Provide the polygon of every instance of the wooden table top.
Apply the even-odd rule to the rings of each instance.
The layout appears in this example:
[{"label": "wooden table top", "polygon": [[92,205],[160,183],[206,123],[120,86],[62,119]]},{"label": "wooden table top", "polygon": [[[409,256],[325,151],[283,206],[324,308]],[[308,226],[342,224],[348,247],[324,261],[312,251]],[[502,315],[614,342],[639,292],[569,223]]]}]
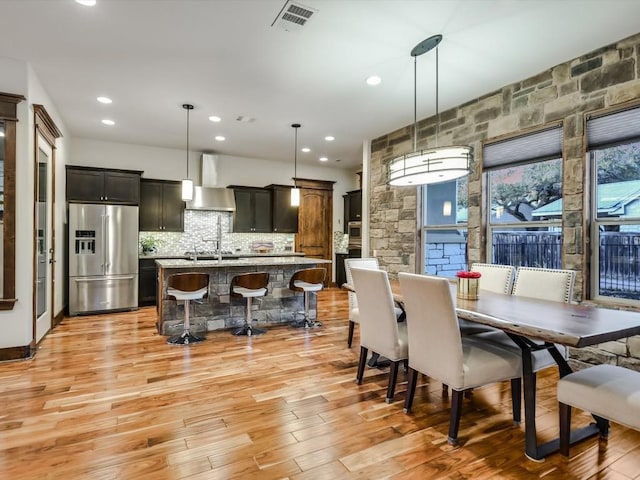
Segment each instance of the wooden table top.
[{"label": "wooden table top", "polygon": [[[481,291],[477,300],[463,300],[456,297],[456,283],[451,283],[451,292],[458,316],[463,319],[498,328],[504,331],[531,338],[579,348],[640,334],[640,313],[586,305],[571,304],[533,299],[517,296],[500,294]],[[403,298],[398,281],[390,281],[396,302],[403,304]],[[345,289],[355,291],[351,285],[344,284]]]}]

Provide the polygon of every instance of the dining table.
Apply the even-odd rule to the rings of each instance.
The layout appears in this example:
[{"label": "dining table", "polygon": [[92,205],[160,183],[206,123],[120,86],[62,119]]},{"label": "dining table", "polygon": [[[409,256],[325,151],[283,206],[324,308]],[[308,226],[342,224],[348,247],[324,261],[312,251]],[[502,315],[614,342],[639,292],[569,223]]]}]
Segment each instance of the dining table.
[{"label": "dining table", "polygon": [[[556,362],[560,378],[573,372],[566,358],[561,354],[556,345],[581,348],[621,339],[640,334],[640,312],[607,308],[599,305],[556,302],[519,296],[480,291],[477,299],[462,299],[457,297],[457,284],[452,282],[450,288],[457,315],[461,319],[496,328],[505,332],[521,350],[525,415],[525,455],[532,460],[541,461],[552,453],[559,451],[559,438],[540,444],[537,439],[536,424],[536,377],[533,367],[532,353],[538,350],[547,350]],[[605,420],[594,415],[595,423],[571,432],[571,445],[599,433],[598,425]],[[404,301],[399,282],[393,279],[390,283],[395,302],[402,306]],[[352,285],[344,283],[343,288],[355,292]]]}]

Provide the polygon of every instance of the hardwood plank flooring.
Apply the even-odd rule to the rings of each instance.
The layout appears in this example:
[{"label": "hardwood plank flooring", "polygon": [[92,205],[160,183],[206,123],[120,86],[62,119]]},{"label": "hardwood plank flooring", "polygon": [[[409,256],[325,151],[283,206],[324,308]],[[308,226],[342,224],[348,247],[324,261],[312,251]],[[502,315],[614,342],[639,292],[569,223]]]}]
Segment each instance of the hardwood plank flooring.
[{"label": "hardwood plank flooring", "polygon": [[[614,424],[608,442],[601,445],[593,438],[573,448],[570,460],[556,454],[539,464],[524,457],[524,428],[511,423],[509,384],[505,383],[478,389],[465,402],[459,437],[461,446],[455,449],[446,443],[450,401],[438,382],[420,376],[412,414],[402,413],[407,380],[401,372],[394,403],[384,403],[388,370],[366,369],[363,385],[354,384],[359,351],[357,335],[352,350],[346,347],[348,306],[345,292],[335,289],[320,291],[318,309],[324,327],[308,332],[284,326],[269,328],[266,335],[253,338],[235,337],[226,331],[210,332],[205,343],[184,347],[167,345],[155,329],[156,311],[150,307],[134,312],[66,318],[41,343],[34,359],[0,364],[0,479],[150,479],[289,479],[293,480],[352,479],[531,479],[640,479],[640,433]],[[556,371],[540,373],[537,417],[540,440],[557,436]],[[590,416],[576,411],[573,426],[589,424]]]}]

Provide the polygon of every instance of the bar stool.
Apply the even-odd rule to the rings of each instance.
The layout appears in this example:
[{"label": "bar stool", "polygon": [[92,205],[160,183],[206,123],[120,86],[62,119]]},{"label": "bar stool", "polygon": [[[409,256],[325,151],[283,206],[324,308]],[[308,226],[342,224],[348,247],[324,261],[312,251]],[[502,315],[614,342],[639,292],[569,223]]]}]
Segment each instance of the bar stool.
[{"label": "bar stool", "polygon": [[309,268],[296,271],[292,276],[290,280],[289,289],[295,292],[300,291],[304,292],[304,319],[295,321],[295,315],[301,312],[294,313],[294,320],[290,325],[295,328],[313,328],[322,326],[321,322],[309,320],[309,294],[312,292],[317,292],[323,289],[323,283],[326,276],[326,269],[322,268]]},{"label": "bar stool", "polygon": [[230,296],[238,298],[246,298],[246,316],[244,326],[231,332],[235,335],[245,335],[250,336],[264,334],[266,330],[252,327],[252,319],[251,315],[252,299],[256,297],[261,297],[267,295],[267,287],[269,280],[269,273],[265,272],[250,273],[240,274],[233,277],[230,284]]},{"label": "bar stool", "polygon": [[209,274],[199,273],[182,273],[171,275],[168,280],[167,296],[175,298],[175,301],[184,301],[184,317],[183,330],[182,334],[170,337],[167,341],[168,344],[177,345],[184,345],[196,343],[204,341],[204,337],[195,336],[190,333],[190,304],[191,300],[200,300],[208,296],[209,278]]}]

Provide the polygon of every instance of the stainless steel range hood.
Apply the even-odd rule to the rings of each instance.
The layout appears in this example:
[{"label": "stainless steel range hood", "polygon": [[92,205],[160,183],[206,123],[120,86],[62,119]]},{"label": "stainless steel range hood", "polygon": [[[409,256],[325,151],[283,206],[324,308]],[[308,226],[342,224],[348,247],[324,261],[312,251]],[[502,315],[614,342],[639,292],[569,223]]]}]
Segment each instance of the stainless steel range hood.
[{"label": "stainless steel range hood", "polygon": [[201,187],[195,186],[194,191],[193,200],[186,203],[186,208],[192,210],[234,211],[236,210],[234,193],[232,189],[215,187]]}]

